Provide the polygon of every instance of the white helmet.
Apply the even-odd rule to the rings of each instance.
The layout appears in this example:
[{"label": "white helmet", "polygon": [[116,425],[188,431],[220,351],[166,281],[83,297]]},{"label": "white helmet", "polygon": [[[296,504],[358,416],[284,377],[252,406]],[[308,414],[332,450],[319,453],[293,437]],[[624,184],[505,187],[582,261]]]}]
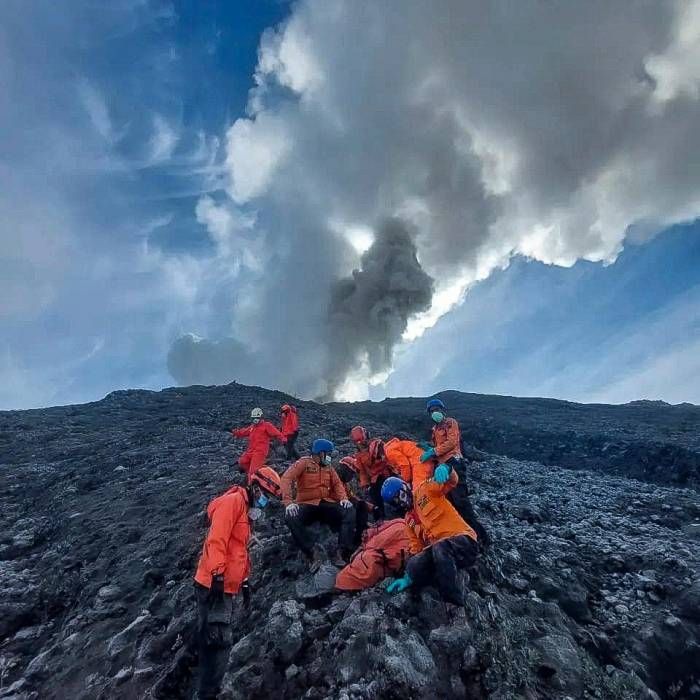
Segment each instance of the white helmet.
[{"label": "white helmet", "polygon": [[259,419],[263,417],[263,412],[261,408],[257,407],[251,410],[251,418],[255,419]]}]

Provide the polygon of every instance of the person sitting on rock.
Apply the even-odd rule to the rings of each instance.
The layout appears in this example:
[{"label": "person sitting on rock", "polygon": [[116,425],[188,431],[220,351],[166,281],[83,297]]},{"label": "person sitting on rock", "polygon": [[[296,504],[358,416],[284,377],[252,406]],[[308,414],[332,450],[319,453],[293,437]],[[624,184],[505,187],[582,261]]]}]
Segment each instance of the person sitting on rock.
[{"label": "person sitting on rock", "polygon": [[[285,520],[295,542],[310,563],[312,571],[317,570],[321,562],[318,551],[310,537],[308,526],[315,522],[327,523],[333,530],[338,532],[338,547],[333,564],[344,566],[352,550],[355,524],[355,513],[344,486],[332,465],[332,453],[336,447],[327,439],[315,439],[312,445],[311,455],[300,459],[287,469],[282,478],[282,499],[286,507]],[[293,496],[293,487],[297,489]]]},{"label": "person sitting on rock", "polygon": [[421,462],[421,458],[425,451],[420,445],[413,440],[394,437],[384,443],[384,455],[385,459],[394,472],[404,481],[414,488],[419,484],[432,476],[437,460],[433,458]]},{"label": "person sitting on rock", "polygon": [[481,548],[486,548],[490,543],[490,538],[485,528],[479,520],[470,501],[467,480],[467,466],[461,451],[461,437],[459,425],[455,419],[446,415],[446,405],[439,399],[432,399],[427,402],[427,411],[433,423],[432,432],[432,445],[427,448],[420,457],[420,461],[424,463],[434,460],[447,465],[457,473],[459,481],[453,492],[449,494],[449,499],[463,519],[477,532]]},{"label": "person sitting on rock", "polygon": [[254,473],[247,487],[235,486],[210,502],[207,511],[210,524],[194,578],[197,604],[197,642],[199,658],[199,699],[206,700],[217,697],[225,670],[232,641],[231,618],[233,596],[242,592],[245,605],[249,605],[249,590],[247,582],[250,571],[248,544],[251,533],[251,522],[259,517],[261,509],[265,508],[271,497],[281,498],[281,478],[271,467],[263,467]]},{"label": "person sitting on rock", "polygon": [[238,460],[240,469],[247,474],[249,484],[253,476],[265,463],[269,453],[271,439],[276,439],[285,444],[287,439],[273,424],[263,419],[263,410],[256,407],[251,412],[252,424],[243,428],[234,429],[230,432],[235,438],[248,438],[248,447]]},{"label": "person sitting on rock", "polygon": [[401,592],[412,586],[416,591],[429,584],[435,584],[445,602],[460,606],[464,605],[464,593],[458,579],[458,569],[467,569],[473,565],[478,554],[477,534],[460,516],[445,495],[459,483],[457,473],[447,465],[441,464],[435,469],[434,477],[419,483],[413,493],[406,482],[397,477],[391,477],[385,481],[381,496],[389,503],[406,511],[405,519],[411,555],[403,577],[394,580],[386,589],[391,593]]},{"label": "person sitting on rock", "polygon": [[350,437],[357,447],[355,457],[357,464],[360,487],[368,490],[368,494],[375,506],[377,515],[380,519],[385,516],[384,503],[381,497],[381,487],[385,479],[393,473],[384,458],[383,443],[380,439],[370,439],[367,430],[362,426],[355,426],[350,433]]},{"label": "person sitting on rock", "polygon": [[300,455],[295,447],[295,443],[298,437],[299,431],[299,420],[296,407],[289,404],[284,404],[281,408],[281,419],[280,432],[286,437],[286,456],[287,460],[296,460],[300,458]]},{"label": "person sitting on rock", "polygon": [[355,533],[353,543],[355,547],[359,546],[362,540],[364,533],[368,526],[369,518],[370,514],[374,514],[375,508],[374,504],[365,500],[358,494],[353,486],[353,482],[357,475],[358,466],[354,456],[344,456],[340,461],[337,472],[345,488],[348,498],[355,508]]}]

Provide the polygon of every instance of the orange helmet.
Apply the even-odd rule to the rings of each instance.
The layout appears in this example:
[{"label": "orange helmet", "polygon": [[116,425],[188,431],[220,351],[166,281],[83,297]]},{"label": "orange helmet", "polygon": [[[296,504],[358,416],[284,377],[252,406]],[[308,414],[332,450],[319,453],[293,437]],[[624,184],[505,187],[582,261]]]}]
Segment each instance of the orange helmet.
[{"label": "orange helmet", "polygon": [[289,412],[291,409],[290,405],[286,404],[284,404],[283,406],[282,404],[281,411],[284,412]]},{"label": "orange helmet", "polygon": [[371,462],[381,461],[384,457],[384,442],[379,439],[374,439],[369,442],[368,451]]},{"label": "orange helmet", "polygon": [[275,470],[268,466],[263,466],[255,472],[251,478],[251,484],[255,483],[262,489],[271,495],[277,498],[281,498],[281,479],[279,475]]},{"label": "orange helmet", "polygon": [[359,425],[352,428],[350,432],[350,438],[353,442],[358,443],[368,442],[369,436],[368,432],[363,426],[359,426]]},{"label": "orange helmet", "polygon": [[341,458],[339,464],[347,467],[351,469],[352,471],[357,472],[357,463],[355,457],[350,456],[346,456]]}]

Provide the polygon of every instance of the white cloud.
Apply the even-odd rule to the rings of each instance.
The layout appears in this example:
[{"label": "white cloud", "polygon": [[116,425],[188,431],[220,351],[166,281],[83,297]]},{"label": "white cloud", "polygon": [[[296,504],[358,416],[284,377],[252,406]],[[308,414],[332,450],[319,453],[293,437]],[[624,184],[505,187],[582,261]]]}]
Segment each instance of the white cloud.
[{"label": "white cloud", "polygon": [[265,193],[277,169],[292,147],[286,132],[284,121],[273,115],[261,114],[252,119],[239,119],[232,125],[227,134],[227,157],[226,162],[231,175],[230,193],[235,203],[242,204]]},{"label": "white cloud", "polygon": [[111,142],[114,137],[114,131],[108,107],[104,97],[88,80],[81,80],[78,84],[78,93],[84,108],[88,116],[95,131],[107,142]]},{"label": "white cloud", "polygon": [[149,161],[151,165],[159,164],[170,159],[179,141],[179,135],[175,128],[160,114],[153,115],[153,131],[149,145]]}]

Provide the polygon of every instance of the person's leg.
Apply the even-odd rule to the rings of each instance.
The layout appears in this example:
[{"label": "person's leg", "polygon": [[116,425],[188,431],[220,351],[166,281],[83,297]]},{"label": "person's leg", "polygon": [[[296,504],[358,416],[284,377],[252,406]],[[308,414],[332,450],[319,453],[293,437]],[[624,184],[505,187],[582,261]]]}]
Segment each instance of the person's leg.
[{"label": "person's leg", "polygon": [[423,587],[432,583],[433,581],[435,570],[432,547],[428,547],[420,553],[413,556],[408,560],[406,567],[406,571],[412,582],[412,587],[416,592],[420,591]]},{"label": "person's leg", "polygon": [[286,449],[286,456],[287,460],[298,460],[300,456],[295,446],[296,441],[298,437],[298,431],[288,436],[287,437],[287,441],[285,445]]},{"label": "person's leg", "polygon": [[464,535],[450,538],[454,561],[458,569],[467,569],[473,566],[477,558],[479,551],[478,544],[471,537]]},{"label": "person's leg", "polygon": [[289,515],[285,515],[285,521],[291,533],[293,539],[301,551],[309,558],[313,555],[313,543],[307,526],[320,519],[319,507],[314,505],[300,504],[297,516],[293,517]]},{"label": "person's leg", "polygon": [[[215,700],[218,696],[222,680],[226,670],[232,639],[232,634],[230,625],[230,613],[228,616],[228,622],[212,622],[210,612],[209,589],[195,583],[195,591],[198,615],[197,622],[197,635],[199,663],[199,677],[198,681],[199,699],[204,700]],[[232,596],[227,595],[224,608],[230,612]]]},{"label": "person's leg", "polygon": [[340,553],[347,559],[353,550],[353,544],[355,533],[355,527],[356,519],[354,507],[348,508],[344,508],[338,504],[326,501],[321,501],[319,505],[319,519],[330,526],[332,530],[338,532],[338,546]]},{"label": "person's leg", "polygon": [[248,471],[248,483],[250,483],[252,476],[264,465],[268,455],[268,451],[261,451],[259,450],[252,453],[250,459],[250,465]]},{"label": "person's leg", "polygon": [[370,497],[375,507],[375,519],[382,520],[385,518],[385,505],[381,495],[382,486],[386,478],[385,476],[379,476],[375,482],[370,487],[369,491]]},{"label": "person's leg", "polygon": [[369,508],[365,501],[358,501],[355,505],[355,531],[353,540],[353,544],[356,549],[361,543],[363,533],[367,530],[369,515]]},{"label": "person's leg", "polygon": [[457,472],[459,478],[459,482],[455,488],[448,493],[447,497],[459,514],[476,532],[479,543],[482,548],[486,548],[490,543],[490,538],[485,528],[478,518],[470,501],[468,485],[467,486],[466,464],[463,460],[452,458],[446,463]]},{"label": "person's leg", "polygon": [[248,474],[250,469],[251,457],[251,452],[247,450],[239,457],[238,464],[239,468],[243,473]]},{"label": "person's leg", "polygon": [[[457,565],[466,563],[470,549],[462,539],[470,539],[465,536],[459,536],[441,540],[433,545],[433,559],[435,563],[435,582],[443,600],[454,605],[464,605],[464,593],[457,574]],[[476,544],[473,549],[476,550]]]}]

